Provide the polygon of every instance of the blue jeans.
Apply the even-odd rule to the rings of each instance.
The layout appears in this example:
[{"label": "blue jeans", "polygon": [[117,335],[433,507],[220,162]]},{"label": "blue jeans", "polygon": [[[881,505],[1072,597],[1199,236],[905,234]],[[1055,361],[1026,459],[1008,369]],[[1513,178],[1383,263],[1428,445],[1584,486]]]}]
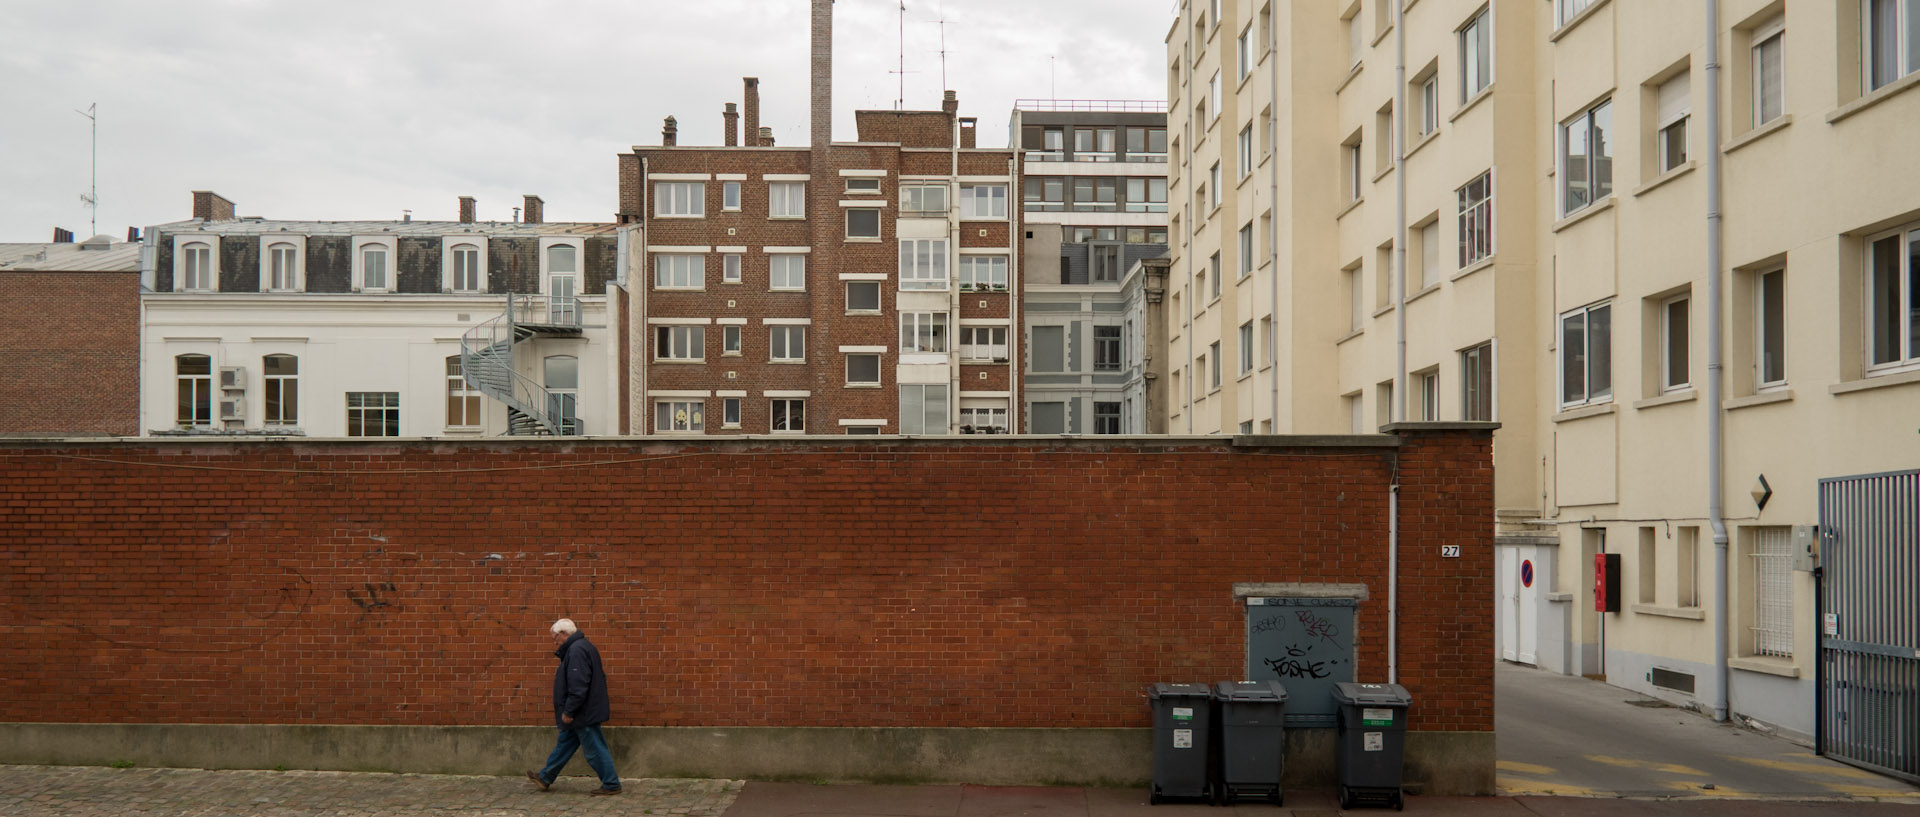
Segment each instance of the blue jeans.
[{"label": "blue jeans", "polygon": [[559,728],[557,742],[544,767],[539,774],[542,780],[551,783],[556,780],[562,769],[573,756],[576,750],[584,748],[587,762],[599,777],[603,788],[610,789],[621,789],[621,782],[616,773],[610,751],[598,725],[571,729],[564,727]]}]

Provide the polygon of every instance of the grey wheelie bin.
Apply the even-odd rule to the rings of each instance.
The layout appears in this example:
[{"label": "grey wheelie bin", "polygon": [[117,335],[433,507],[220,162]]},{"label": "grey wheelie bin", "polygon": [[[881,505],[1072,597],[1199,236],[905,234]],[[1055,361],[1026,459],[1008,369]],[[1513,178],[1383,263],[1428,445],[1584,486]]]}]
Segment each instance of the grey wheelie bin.
[{"label": "grey wheelie bin", "polygon": [[1216,731],[1219,748],[1218,773],[1214,782],[1214,803],[1223,804],[1247,797],[1260,797],[1280,806],[1283,802],[1282,778],[1285,746],[1284,710],[1287,697],[1286,689],[1278,680],[1219,682],[1214,687],[1213,700],[1218,709]]},{"label": "grey wheelie bin", "polygon": [[1208,759],[1211,724],[1210,688],[1204,684],[1155,683],[1148,692],[1153,712],[1153,773],[1150,796],[1150,803],[1159,804],[1168,798],[1201,799],[1208,797],[1209,769]]},{"label": "grey wheelie bin", "polygon": [[1411,696],[1403,686],[1396,684],[1367,684],[1345,682],[1335,684],[1332,695],[1338,706],[1336,737],[1336,767],[1340,807],[1344,809],[1363,802],[1402,809],[1404,805],[1402,782],[1404,743]]}]

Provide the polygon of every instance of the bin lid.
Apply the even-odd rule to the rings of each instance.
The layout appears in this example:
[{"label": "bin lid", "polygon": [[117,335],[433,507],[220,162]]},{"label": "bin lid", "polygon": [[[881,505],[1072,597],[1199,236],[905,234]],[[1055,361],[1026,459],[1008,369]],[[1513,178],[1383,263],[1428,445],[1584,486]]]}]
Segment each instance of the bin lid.
[{"label": "bin lid", "polygon": [[1412,701],[1410,693],[1404,686],[1397,684],[1368,684],[1348,682],[1335,683],[1331,694],[1338,703],[1367,706],[1408,707]]},{"label": "bin lid", "polygon": [[1208,685],[1197,683],[1162,683],[1154,683],[1150,688],[1149,699],[1190,697],[1207,698],[1211,695]]},{"label": "bin lid", "polygon": [[1282,683],[1276,680],[1256,681],[1221,681],[1214,686],[1214,697],[1218,700],[1234,702],[1267,702],[1284,703],[1287,699],[1288,695]]}]

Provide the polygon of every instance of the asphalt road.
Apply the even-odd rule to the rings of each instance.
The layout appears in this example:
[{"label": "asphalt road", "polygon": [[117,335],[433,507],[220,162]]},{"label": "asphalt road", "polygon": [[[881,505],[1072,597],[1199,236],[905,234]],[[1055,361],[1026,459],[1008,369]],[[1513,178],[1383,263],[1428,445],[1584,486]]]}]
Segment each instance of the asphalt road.
[{"label": "asphalt road", "polygon": [[1496,735],[1501,789],[1510,795],[1565,795],[1591,797],[1688,797],[1712,799],[1836,799],[1920,803],[1920,787],[1816,756],[1810,749],[1779,738],[1716,722],[1689,711],[1659,705],[1643,706],[1645,696],[1585,678],[1564,676],[1503,662],[1496,671]]}]

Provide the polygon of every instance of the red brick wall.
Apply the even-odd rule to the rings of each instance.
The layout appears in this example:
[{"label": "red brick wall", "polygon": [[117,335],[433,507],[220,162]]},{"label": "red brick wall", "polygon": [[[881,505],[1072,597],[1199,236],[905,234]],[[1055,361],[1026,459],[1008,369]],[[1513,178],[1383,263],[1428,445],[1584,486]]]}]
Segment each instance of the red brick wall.
[{"label": "red brick wall", "polygon": [[[1076,441],[565,443],[134,442],[87,445],[0,443],[0,586],[6,633],[0,641],[0,720],[20,722],[546,724],[553,662],[544,627],[561,615],[576,619],[606,657],[617,725],[1140,727],[1150,722],[1141,692],[1152,681],[1213,681],[1241,674],[1245,612],[1231,592],[1234,582],[1365,582],[1373,594],[1357,610],[1357,678],[1384,678],[1387,487],[1397,466],[1403,507],[1401,679],[1414,693],[1413,729],[1492,730],[1490,433],[1418,430],[1400,448],[1232,447],[1222,441]],[[1438,559],[1439,544],[1461,544],[1463,558]]]},{"label": "red brick wall", "polygon": [[0,435],[133,435],[138,433],[139,349],[139,276],[137,272],[0,272],[0,360],[5,361],[6,376],[0,378]]}]

